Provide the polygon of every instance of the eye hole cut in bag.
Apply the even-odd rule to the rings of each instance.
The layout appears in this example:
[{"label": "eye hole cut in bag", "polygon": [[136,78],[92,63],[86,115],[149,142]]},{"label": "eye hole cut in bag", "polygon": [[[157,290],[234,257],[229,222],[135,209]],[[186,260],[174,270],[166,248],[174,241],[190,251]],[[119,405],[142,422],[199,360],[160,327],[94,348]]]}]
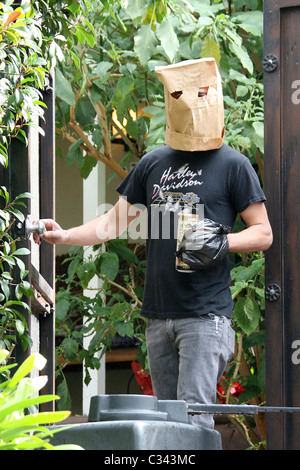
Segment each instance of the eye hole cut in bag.
[{"label": "eye hole cut in bag", "polygon": [[[209,87],[199,87],[198,92],[198,97],[203,97],[207,95]],[[183,91],[175,91],[171,93],[170,93],[173,98],[178,99],[180,98],[183,93]]]},{"label": "eye hole cut in bag", "polygon": [[171,96],[176,99],[179,99],[180,97],[183,93],[182,91],[175,91],[171,93]]},{"label": "eye hole cut in bag", "polygon": [[207,95],[208,93],[209,88],[208,86],[206,87],[200,87],[198,90],[198,97],[203,97]]}]

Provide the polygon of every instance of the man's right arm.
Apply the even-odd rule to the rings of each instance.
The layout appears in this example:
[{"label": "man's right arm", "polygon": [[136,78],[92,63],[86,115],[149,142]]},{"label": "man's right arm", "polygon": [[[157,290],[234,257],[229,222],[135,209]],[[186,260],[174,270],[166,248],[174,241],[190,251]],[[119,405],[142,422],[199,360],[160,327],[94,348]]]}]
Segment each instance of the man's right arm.
[{"label": "man's right arm", "polygon": [[[86,246],[96,245],[118,237],[126,230],[128,226],[141,212],[141,210],[132,210],[132,206],[125,198],[121,197],[114,207],[104,214],[82,225],[66,230],[62,229],[53,219],[42,219],[46,228],[45,233],[40,237],[44,240],[52,244],[60,244]],[[36,243],[40,244],[40,238],[34,233],[34,239]]]}]

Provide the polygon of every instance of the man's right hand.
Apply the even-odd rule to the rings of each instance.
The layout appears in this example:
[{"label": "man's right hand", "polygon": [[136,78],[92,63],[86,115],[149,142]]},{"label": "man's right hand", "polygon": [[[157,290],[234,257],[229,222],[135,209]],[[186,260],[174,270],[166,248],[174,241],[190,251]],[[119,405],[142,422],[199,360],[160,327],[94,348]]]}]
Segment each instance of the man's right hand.
[{"label": "man's right hand", "polygon": [[135,208],[132,211],[132,205],[128,202],[126,198],[120,197],[118,202],[106,213],[80,226],[74,227],[67,230],[62,229],[58,223],[51,219],[40,219],[45,225],[45,231],[43,235],[34,234],[34,241],[39,245],[42,239],[52,244],[62,244],[82,246],[90,246],[106,242],[121,235],[128,226],[141,212],[141,208]]},{"label": "man's right hand", "polygon": [[[33,238],[35,242],[40,245],[41,243],[41,238],[46,241],[52,244],[67,244],[69,240],[70,236],[69,231],[61,228],[59,224],[55,221],[51,219],[40,219],[45,225],[45,231],[41,236],[36,233],[33,234]],[[33,223],[37,225],[37,220]]]}]

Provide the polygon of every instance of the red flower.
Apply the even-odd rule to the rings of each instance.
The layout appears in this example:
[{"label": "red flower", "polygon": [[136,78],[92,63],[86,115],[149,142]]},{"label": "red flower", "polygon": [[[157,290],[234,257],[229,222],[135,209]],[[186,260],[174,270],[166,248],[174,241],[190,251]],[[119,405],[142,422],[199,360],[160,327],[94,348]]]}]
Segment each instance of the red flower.
[{"label": "red flower", "polygon": [[[222,404],[226,402],[226,395],[225,391],[220,382],[228,380],[225,376],[222,376],[221,380],[220,381],[217,385],[217,391],[218,397]],[[230,391],[230,395],[237,398],[241,395],[241,394],[245,389],[238,382],[234,382],[231,386]]]},{"label": "red flower", "polygon": [[143,394],[148,395],[154,395],[153,391],[151,378],[150,375],[145,372],[142,368],[141,364],[140,364],[135,361],[131,362],[131,366],[137,382]]}]

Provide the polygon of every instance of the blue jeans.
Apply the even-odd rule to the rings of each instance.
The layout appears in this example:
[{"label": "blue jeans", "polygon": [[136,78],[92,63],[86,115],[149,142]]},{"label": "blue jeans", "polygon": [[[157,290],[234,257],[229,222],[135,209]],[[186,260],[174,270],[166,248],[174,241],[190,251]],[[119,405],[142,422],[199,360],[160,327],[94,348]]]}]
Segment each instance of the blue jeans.
[{"label": "blue jeans", "polygon": [[[177,319],[147,319],[146,338],[150,371],[154,394],[160,400],[184,400],[188,403],[214,404],[216,399],[216,387],[225,369],[227,363],[234,353],[234,343],[235,333],[230,324],[230,319],[212,314],[208,314],[197,318]],[[189,420],[191,424],[201,425],[210,428],[215,427],[212,414],[202,414],[200,415],[189,415]]]}]

